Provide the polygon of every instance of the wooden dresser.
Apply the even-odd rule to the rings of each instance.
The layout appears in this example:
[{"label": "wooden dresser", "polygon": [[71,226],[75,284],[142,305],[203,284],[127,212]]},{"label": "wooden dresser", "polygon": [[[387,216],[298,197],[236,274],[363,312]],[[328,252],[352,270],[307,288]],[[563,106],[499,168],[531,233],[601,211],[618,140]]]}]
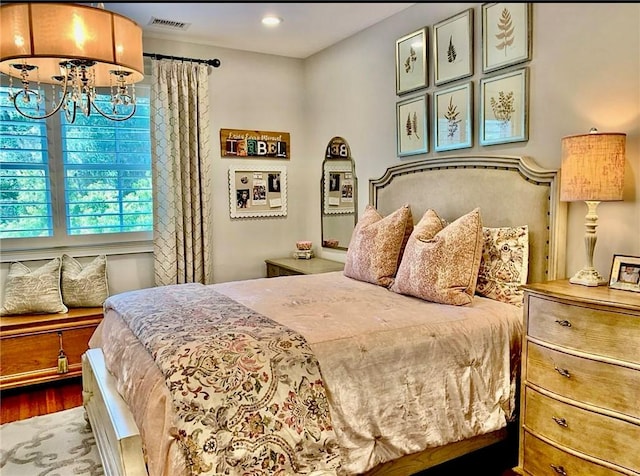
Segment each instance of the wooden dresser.
[{"label": "wooden dresser", "polygon": [[524,320],[526,332],[522,352],[521,423],[518,473],[528,475],[591,476],[640,475],[640,293],[570,284],[567,279],[526,286]]},{"label": "wooden dresser", "polygon": [[[0,390],[31,384],[47,382],[82,375],[81,355],[88,349],[88,341],[103,317],[103,307],[70,309],[68,313],[8,316],[0,317]],[[67,362],[66,369],[59,369],[58,360],[61,344]]]},{"label": "wooden dresser", "polygon": [[320,258],[303,259],[289,258],[280,258],[276,259],[269,259],[265,260],[267,271],[267,277],[273,277],[295,275],[315,274],[336,271],[342,271],[344,267],[344,263],[334,261]]}]

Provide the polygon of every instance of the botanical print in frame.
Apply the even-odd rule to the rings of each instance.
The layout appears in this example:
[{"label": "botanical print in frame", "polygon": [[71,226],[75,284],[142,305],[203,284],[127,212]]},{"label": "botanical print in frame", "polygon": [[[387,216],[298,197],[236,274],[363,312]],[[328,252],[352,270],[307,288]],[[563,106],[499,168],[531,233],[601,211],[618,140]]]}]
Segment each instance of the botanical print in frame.
[{"label": "botanical print in frame", "polygon": [[428,77],[427,56],[428,29],[425,27],[417,31],[407,35],[401,38],[396,41],[396,94],[401,95],[427,86]]},{"label": "botanical print in frame", "polygon": [[638,292],[640,292],[640,257],[636,256],[627,256],[615,254],[613,259],[610,277],[609,288]]},{"label": "botanical print in frame", "polygon": [[435,84],[438,85],[473,75],[473,9],[468,9],[433,26],[433,49],[435,61]]},{"label": "botanical print in frame", "polygon": [[399,101],[396,106],[397,149],[397,153],[399,157],[414,155],[428,152],[427,104],[428,94],[423,95]]},{"label": "botanical print in frame", "polygon": [[480,145],[486,146],[494,144],[524,141],[528,140],[528,68],[521,69],[491,77],[482,78],[480,82]]},{"label": "botanical print in frame", "polygon": [[485,73],[530,60],[532,49],[531,33],[532,15],[532,3],[484,3],[482,7],[482,56],[483,72]]},{"label": "botanical print in frame", "polygon": [[434,92],[433,99],[434,119],[433,123],[434,135],[434,151],[444,151],[472,147],[473,115],[473,82],[467,83]]},{"label": "botanical print in frame", "polygon": [[286,166],[237,166],[229,168],[229,184],[230,218],[278,216],[287,216],[287,183]]}]

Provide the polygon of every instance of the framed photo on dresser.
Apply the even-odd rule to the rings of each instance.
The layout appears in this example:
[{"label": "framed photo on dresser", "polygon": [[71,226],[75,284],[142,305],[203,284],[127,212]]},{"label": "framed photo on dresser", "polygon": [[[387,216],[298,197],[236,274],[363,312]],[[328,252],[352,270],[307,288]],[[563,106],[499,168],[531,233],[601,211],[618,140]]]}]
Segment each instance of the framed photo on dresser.
[{"label": "framed photo on dresser", "polygon": [[640,292],[640,257],[636,256],[628,256],[616,254],[613,258],[609,286],[611,288],[636,292]]}]

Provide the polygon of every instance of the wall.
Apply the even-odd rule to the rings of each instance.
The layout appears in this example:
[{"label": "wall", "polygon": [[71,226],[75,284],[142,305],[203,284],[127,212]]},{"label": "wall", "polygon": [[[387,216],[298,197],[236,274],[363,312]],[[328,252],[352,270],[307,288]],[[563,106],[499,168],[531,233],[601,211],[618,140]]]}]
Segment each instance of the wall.
[{"label": "wall", "polygon": [[[563,136],[588,132],[594,126],[603,131],[627,133],[627,161],[623,202],[602,202],[599,207],[598,239],[593,264],[607,278],[614,253],[640,255],[640,202],[637,197],[640,180],[640,4],[624,4],[534,3],[533,8],[533,56],[530,62],[530,125],[528,142],[480,147],[478,141],[479,81],[482,76],[481,49],[481,9],[478,3],[420,3],[305,60],[305,85],[308,117],[313,117],[314,127],[309,129],[309,147],[320,151],[328,136],[339,135],[347,138],[356,162],[359,185],[359,207],[361,212],[368,201],[368,180],[382,175],[386,167],[400,163],[396,155],[395,130],[395,105],[399,98],[395,93],[395,40],[424,26],[431,26],[468,8],[474,8],[475,52],[474,75],[475,123],[474,148],[456,151],[463,155],[482,154],[527,155],[546,168],[559,168],[561,159],[560,143]],[[583,241],[586,206],[583,202],[569,203],[567,266],[567,276],[572,275],[586,264]],[[413,156],[406,160],[457,154],[453,151]],[[343,259],[337,252],[325,252],[324,256]],[[429,84],[433,86],[433,64],[431,60]],[[437,88],[430,86],[425,91],[430,94]]]},{"label": "wall", "polygon": [[[265,276],[264,258],[288,255],[299,238],[320,242],[320,182],[323,153],[328,140],[337,135],[345,137],[350,144],[359,181],[359,208],[361,214],[368,200],[368,179],[380,177],[387,167],[401,162],[396,156],[395,123],[395,39],[424,26],[429,26],[471,7],[475,13],[475,68],[474,81],[476,110],[479,102],[478,86],[481,75],[480,26],[480,3],[419,3],[303,61],[194,44],[145,39],[145,51],[198,58],[219,58],[223,64],[211,73],[211,139],[214,164],[214,280],[220,282]],[[594,259],[597,270],[608,277],[613,253],[640,255],[640,201],[637,194],[640,181],[640,4],[535,3],[533,11],[533,58],[530,64],[530,130],[528,142],[460,150],[461,154],[531,155],[542,167],[559,168],[561,137],[586,132],[593,126],[601,130],[627,133],[627,163],[624,202],[602,203],[599,207],[598,241]],[[289,185],[287,218],[229,219],[228,167],[236,164],[271,164],[277,161],[220,159],[219,128],[237,128],[291,132],[291,159],[287,162]],[[149,286],[153,284],[153,267],[150,253],[109,257],[109,279],[112,293]],[[569,206],[567,274],[572,274],[585,264],[583,241],[585,204],[575,203]],[[344,261],[344,253],[318,250],[324,256]],[[0,284],[5,280],[8,264],[0,264]],[[434,151],[414,159],[438,156]],[[435,89],[432,85],[425,92],[432,93]],[[429,84],[433,84],[432,65]]]}]

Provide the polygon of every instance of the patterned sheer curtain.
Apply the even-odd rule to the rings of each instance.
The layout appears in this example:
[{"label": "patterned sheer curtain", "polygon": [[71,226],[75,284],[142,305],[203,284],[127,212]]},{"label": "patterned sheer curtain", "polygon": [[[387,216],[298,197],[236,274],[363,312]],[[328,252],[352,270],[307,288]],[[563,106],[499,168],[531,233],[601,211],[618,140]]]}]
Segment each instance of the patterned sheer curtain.
[{"label": "patterned sheer curtain", "polygon": [[210,147],[209,88],[208,68],[206,64],[152,59],[151,126],[154,219],[154,269],[156,286],[197,282],[205,284],[212,284],[211,221],[211,178],[212,168]]}]

